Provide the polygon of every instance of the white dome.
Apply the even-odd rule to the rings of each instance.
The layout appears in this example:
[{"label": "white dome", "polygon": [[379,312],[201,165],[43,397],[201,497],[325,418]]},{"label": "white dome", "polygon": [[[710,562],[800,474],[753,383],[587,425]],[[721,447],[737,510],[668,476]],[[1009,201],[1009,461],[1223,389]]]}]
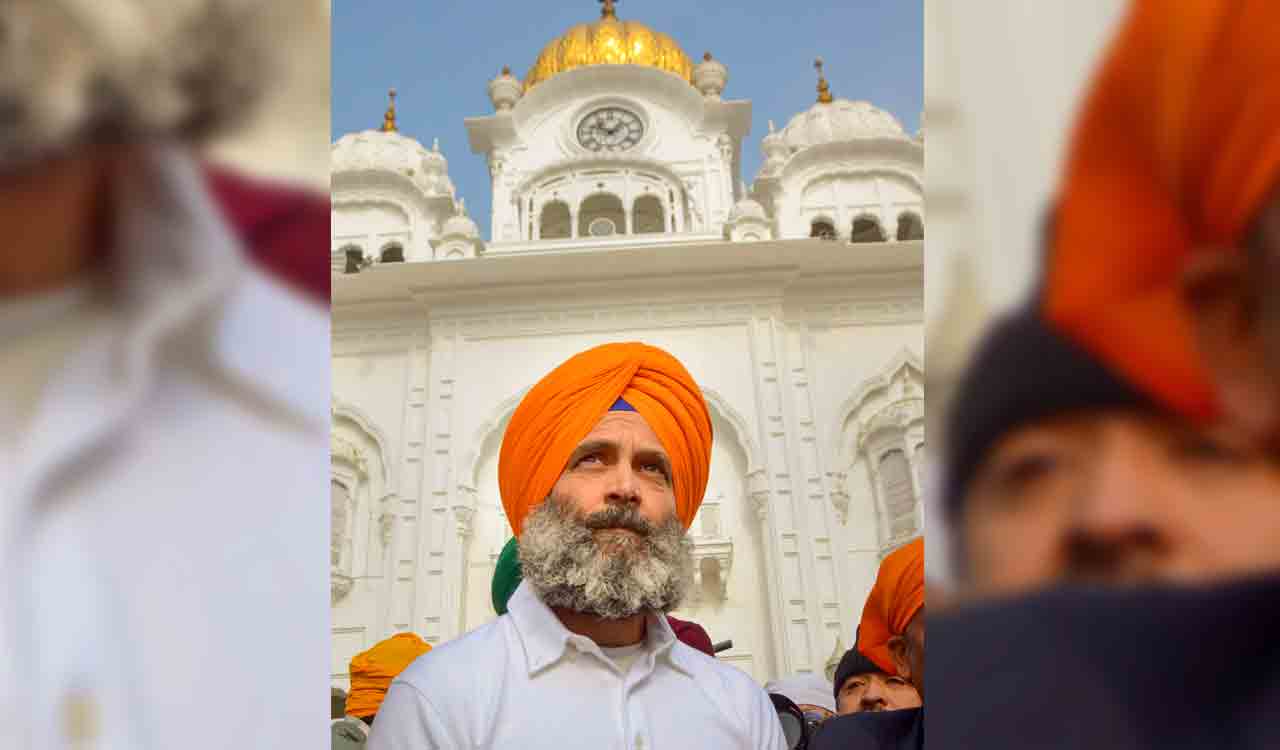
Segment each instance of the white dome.
[{"label": "white dome", "polygon": [[767,215],[762,205],[755,200],[749,197],[744,197],[735,204],[728,217],[728,223],[734,223],[746,219],[752,219],[762,221],[767,221]]},{"label": "white dome", "polygon": [[845,99],[837,99],[830,103],[817,103],[808,110],[795,116],[782,131],[782,136],[788,146],[794,151],[817,145],[871,138],[893,138],[904,139],[908,137],[899,122],[889,113],[865,101],[853,101]]},{"label": "white dome", "polygon": [[344,135],[331,146],[331,175],[356,172],[380,172],[395,173],[409,178],[429,195],[453,195],[454,187],[447,175],[447,163],[441,154],[427,150],[417,141],[393,131],[368,130]]},{"label": "white dome", "polygon": [[476,224],[466,214],[457,214],[447,219],[442,228],[441,237],[461,236],[469,239],[473,239],[479,237],[479,230]]}]

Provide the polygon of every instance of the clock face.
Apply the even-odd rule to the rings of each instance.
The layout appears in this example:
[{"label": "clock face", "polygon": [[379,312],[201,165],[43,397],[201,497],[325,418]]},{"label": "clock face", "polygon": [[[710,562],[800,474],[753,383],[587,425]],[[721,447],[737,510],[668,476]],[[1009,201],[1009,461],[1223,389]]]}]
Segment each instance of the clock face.
[{"label": "clock face", "polygon": [[632,148],[641,140],[644,131],[643,124],[639,117],[634,113],[619,107],[605,107],[592,112],[582,119],[578,126],[577,135],[580,144],[586,149],[597,152],[619,152]]}]

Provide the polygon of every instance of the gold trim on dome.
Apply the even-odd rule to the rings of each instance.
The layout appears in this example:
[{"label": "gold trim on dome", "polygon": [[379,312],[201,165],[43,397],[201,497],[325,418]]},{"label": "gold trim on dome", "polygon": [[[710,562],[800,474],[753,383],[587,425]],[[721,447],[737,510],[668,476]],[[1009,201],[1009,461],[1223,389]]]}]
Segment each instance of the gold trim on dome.
[{"label": "gold trim on dome", "polygon": [[576,25],[546,45],[525,78],[524,88],[526,92],[538,84],[562,72],[591,65],[610,64],[630,64],[656,68],[677,75],[692,85],[693,64],[689,57],[671,37],[636,21],[621,21],[613,14],[611,1],[605,6],[600,19],[592,23]]},{"label": "gold trim on dome", "polygon": [[397,132],[395,101],[397,94],[396,90],[393,88],[388,91],[389,99],[389,105],[384,114],[384,120],[381,129],[382,132]]},{"label": "gold trim on dome", "polygon": [[818,93],[817,101],[820,103],[829,104],[833,102],[833,97],[831,93],[829,84],[825,78],[823,70],[824,62],[820,57],[815,60],[815,67],[818,72],[819,79],[817,87]]}]

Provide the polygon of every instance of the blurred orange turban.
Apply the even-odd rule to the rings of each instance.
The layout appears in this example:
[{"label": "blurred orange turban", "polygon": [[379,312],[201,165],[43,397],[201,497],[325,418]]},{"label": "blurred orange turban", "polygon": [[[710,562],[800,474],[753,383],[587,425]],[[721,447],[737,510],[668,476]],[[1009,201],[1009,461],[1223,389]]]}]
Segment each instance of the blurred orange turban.
[{"label": "blurred orange turban", "polygon": [[400,633],[378,643],[371,648],[353,657],[350,663],[351,689],[346,701],[345,712],[349,716],[365,717],[376,714],[392,681],[419,656],[431,650],[431,646],[413,633]]},{"label": "blurred orange turban", "polygon": [[534,385],[513,413],[503,439],[499,457],[499,488],[505,512],[517,537],[528,512],[548,497],[574,450],[620,397],[632,406],[653,429],[670,458],[677,515],[688,529],[702,500],[708,477],[712,439],[711,419],[702,395],[691,375],[672,355],[656,347],[634,342],[602,345],[573,356]]},{"label": "blurred orange turban", "polygon": [[1280,175],[1280,4],[1275,0],[1136,0],[1088,94],[1071,144],[1049,258],[1045,303],[1046,316],[1071,337],[1102,358],[1122,376],[1172,408],[1200,421],[1215,418],[1218,409],[1207,373],[1196,352],[1190,313],[1180,298],[1178,284],[1187,259],[1196,253],[1236,248]]},{"label": "blurred orange turban", "polygon": [[857,649],[888,674],[896,676],[897,670],[888,646],[891,637],[902,634],[925,602],[924,567],[924,539],[919,537],[888,555],[880,565],[876,581],[866,601],[858,630]]}]

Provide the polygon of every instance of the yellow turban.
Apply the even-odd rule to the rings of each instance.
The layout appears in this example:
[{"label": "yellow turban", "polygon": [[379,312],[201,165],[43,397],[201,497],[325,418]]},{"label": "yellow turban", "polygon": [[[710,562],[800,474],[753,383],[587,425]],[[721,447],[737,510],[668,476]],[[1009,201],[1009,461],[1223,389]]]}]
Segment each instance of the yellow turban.
[{"label": "yellow turban", "polygon": [[891,637],[902,634],[925,603],[924,566],[924,538],[918,538],[889,554],[881,564],[875,584],[866,601],[858,631],[857,649],[874,662],[889,675],[897,675],[897,670],[888,646]]},{"label": "yellow turban", "polygon": [[1276,0],[1136,0],[1087,96],[1071,145],[1049,261],[1045,300],[1048,318],[1143,390],[1192,418],[1211,419],[1219,412],[1213,387],[1196,349],[1190,313],[1180,296],[1179,277],[1192,254],[1237,249],[1259,208],[1280,180],[1280,5]]},{"label": "yellow turban", "polygon": [[371,648],[353,657],[350,664],[351,689],[347,698],[345,710],[348,715],[362,717],[376,714],[391,682],[418,657],[431,650],[431,646],[413,633],[399,633],[375,645]]},{"label": "yellow turban", "polygon": [[635,342],[608,344],[574,355],[533,386],[513,413],[503,439],[499,457],[499,488],[505,512],[517,537],[529,511],[548,497],[575,449],[620,397],[641,415],[660,440],[671,461],[676,513],[688,529],[702,500],[708,477],[713,432],[706,404],[693,378],[672,355],[655,347]]}]

